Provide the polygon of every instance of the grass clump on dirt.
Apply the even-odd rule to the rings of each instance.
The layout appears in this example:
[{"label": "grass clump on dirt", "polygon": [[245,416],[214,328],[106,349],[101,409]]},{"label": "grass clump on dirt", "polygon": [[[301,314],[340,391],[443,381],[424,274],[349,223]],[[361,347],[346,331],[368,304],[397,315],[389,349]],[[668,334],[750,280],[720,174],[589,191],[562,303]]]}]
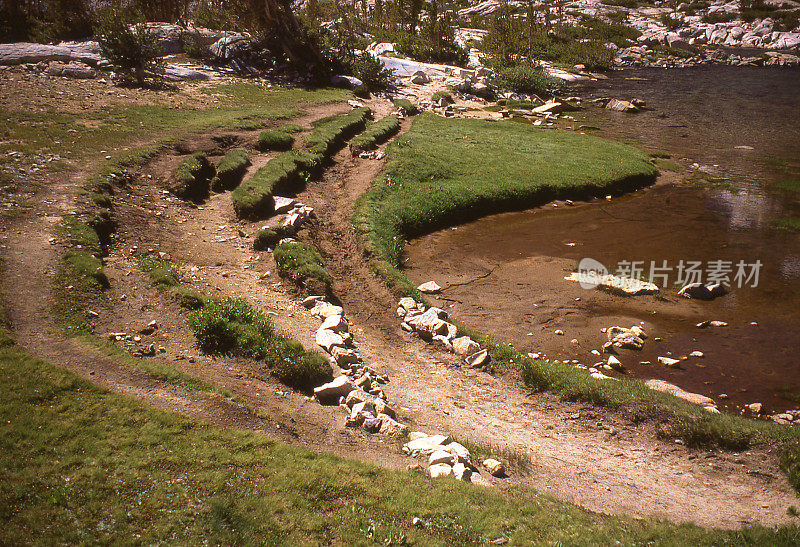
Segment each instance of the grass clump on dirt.
[{"label": "grass clump on dirt", "polygon": [[275,247],[282,239],[293,236],[293,231],[291,228],[282,226],[275,226],[259,230],[254,238],[253,249],[257,251],[263,251]]},{"label": "grass clump on dirt", "polygon": [[[708,530],[695,526],[596,514],[539,494],[527,487],[514,487],[509,491],[485,488],[447,478],[433,480],[420,474],[382,469],[374,465],[295,447],[249,432],[214,427],[95,386],[65,370],[31,357],[12,344],[0,348],[0,454],[3,537],[8,544],[29,544],[32,537],[46,544],[72,544],[90,541],[106,544],[127,543],[133,538],[142,543],[281,544],[335,543],[401,545],[452,545],[483,544],[501,538],[511,544],[547,543],[580,544],[796,544],[800,539],[794,525],[771,530],[755,525],[736,530]],[[423,526],[413,526],[412,517],[420,517]]]},{"label": "grass clump on dirt", "polygon": [[773,225],[778,228],[783,230],[794,231],[800,231],[800,218],[794,217],[786,217],[777,219],[773,220]]},{"label": "grass clump on dirt", "polygon": [[363,130],[370,112],[369,108],[361,107],[354,109],[347,114],[327,119],[316,125],[306,139],[310,152],[327,158],[348,139]]},{"label": "grass clump on dirt", "polygon": [[351,141],[349,145],[350,150],[354,155],[362,151],[373,149],[387,140],[398,132],[400,128],[400,119],[395,115],[389,115],[379,120],[368,124],[365,130]]},{"label": "grass clump on dirt", "polygon": [[294,137],[290,134],[281,130],[268,130],[260,133],[256,144],[256,149],[263,151],[271,151],[278,150],[283,151],[291,149],[294,143]]},{"label": "grass clump on dirt", "polygon": [[211,181],[215,174],[215,168],[213,164],[209,162],[207,155],[202,152],[198,152],[187,158],[181,161],[176,170],[174,182],[170,189],[172,193],[181,198],[195,201],[203,199],[208,195]]},{"label": "grass clump on dirt", "polygon": [[246,172],[247,168],[250,164],[250,160],[247,151],[241,148],[237,148],[230,151],[222,158],[216,168],[216,174],[211,183],[211,189],[217,192],[231,190],[239,185]]},{"label": "grass clump on dirt", "polygon": [[233,191],[231,196],[235,213],[239,218],[256,219],[263,218],[272,214],[274,205],[271,195],[282,190],[291,190],[307,173],[300,168],[302,157],[292,151],[288,151],[271,160],[263,167],[257,170],[250,179],[242,183]]},{"label": "grass clump on dirt", "polygon": [[146,256],[139,259],[138,263],[141,270],[148,274],[153,284],[158,288],[162,290],[167,290],[179,286],[182,278],[180,266],[170,260],[155,256]]},{"label": "grass clump on dirt", "polygon": [[400,109],[406,113],[406,115],[412,116],[416,115],[420,112],[418,107],[411,102],[410,100],[406,99],[398,99],[393,101],[394,106],[398,109]]},{"label": "grass clump on dirt", "polygon": [[199,348],[208,354],[229,354],[259,360],[266,360],[267,365],[276,377],[288,385],[301,389],[309,389],[332,378],[332,371],[329,361],[317,353],[306,352],[301,344],[276,334],[271,321],[262,311],[254,309],[245,299],[223,298],[225,299],[208,299],[202,307],[188,315],[187,323],[197,339]]},{"label": "grass clump on dirt", "polygon": [[444,100],[446,104],[452,104],[455,102],[451,93],[447,91],[443,90],[439,90],[434,93],[431,98],[431,102],[437,103]]},{"label": "grass clump on dirt", "polygon": [[304,243],[295,242],[281,244],[274,248],[273,255],[280,275],[289,279],[294,283],[311,294],[330,294],[332,280],[325,268],[321,257],[317,251]]}]

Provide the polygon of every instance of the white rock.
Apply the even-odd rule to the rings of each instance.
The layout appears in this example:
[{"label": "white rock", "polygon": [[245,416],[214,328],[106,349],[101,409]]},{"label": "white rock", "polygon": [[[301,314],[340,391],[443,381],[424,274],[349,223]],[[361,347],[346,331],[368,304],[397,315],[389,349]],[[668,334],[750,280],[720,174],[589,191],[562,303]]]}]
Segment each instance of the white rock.
[{"label": "white rock", "polygon": [[437,464],[429,467],[429,474],[431,478],[436,478],[444,476],[448,476],[452,474],[452,466],[445,464]]},{"label": "white rock", "polygon": [[624,367],[619,359],[612,355],[608,357],[607,362],[608,366],[615,370],[622,372],[625,371],[625,367]]},{"label": "white rock", "polygon": [[443,450],[435,450],[429,457],[429,465],[432,466],[438,464],[446,464],[452,466],[455,462],[455,456],[451,452]]},{"label": "white rock", "polygon": [[348,323],[342,315],[332,315],[325,318],[320,328],[320,329],[325,330],[331,330],[337,333],[347,332],[349,327]]},{"label": "white rock", "polygon": [[466,363],[473,368],[477,368],[485,365],[489,363],[490,359],[488,354],[488,350],[483,349],[465,358]]},{"label": "white rock", "polygon": [[321,400],[338,400],[339,397],[346,396],[355,389],[355,386],[349,378],[343,375],[336,378],[332,381],[315,388],[314,391],[315,396]]},{"label": "white rock", "polygon": [[760,413],[762,409],[762,404],[760,403],[753,403],[746,405],[749,411],[756,414]]},{"label": "white rock", "polygon": [[444,450],[443,444],[449,440],[449,437],[442,435],[431,435],[411,440],[403,446],[403,452],[410,455],[428,455],[437,450]]},{"label": "white rock", "polygon": [[467,482],[469,482],[472,474],[472,469],[460,462],[455,464],[452,468],[452,472],[456,479]]},{"label": "white rock", "polygon": [[668,393],[688,402],[702,407],[712,412],[716,412],[717,408],[714,400],[701,394],[691,393],[684,390],[675,385],[665,381],[656,379],[646,380],[645,385],[649,388],[661,392]]},{"label": "white rock", "polygon": [[679,364],[680,360],[672,358],[661,356],[659,356],[658,359],[659,364],[661,364],[667,366],[673,367]]},{"label": "white rock", "polygon": [[406,435],[410,432],[410,428],[406,425],[399,422],[386,414],[378,414],[377,417],[382,420],[380,430],[381,434],[392,437],[402,437]]},{"label": "white rock", "polygon": [[325,301],[317,301],[313,308],[311,310],[311,314],[320,318],[324,319],[330,316],[335,315],[343,315],[343,311],[342,307],[334,305]]},{"label": "white rock", "polygon": [[445,446],[445,449],[451,453],[456,459],[455,461],[469,465],[471,465],[471,455],[468,449],[459,443],[455,442],[451,442]]},{"label": "white rock", "polygon": [[689,354],[690,357],[704,358],[704,353],[700,351],[694,351]]},{"label": "white rock", "polygon": [[340,334],[329,329],[320,328],[316,333],[316,342],[329,353],[330,353],[333,347],[345,347],[346,345],[344,339]]},{"label": "white rock", "polygon": [[417,289],[421,292],[427,294],[433,294],[441,292],[441,287],[434,281],[429,281],[418,286]]},{"label": "white rock", "polygon": [[505,476],[505,467],[503,463],[497,460],[492,458],[488,458],[482,462],[483,466],[488,470],[490,474],[496,477],[501,477]]},{"label": "white rock", "polygon": [[452,342],[453,350],[458,355],[465,356],[474,354],[481,350],[478,343],[474,341],[468,336],[461,336],[463,337],[455,338]]}]

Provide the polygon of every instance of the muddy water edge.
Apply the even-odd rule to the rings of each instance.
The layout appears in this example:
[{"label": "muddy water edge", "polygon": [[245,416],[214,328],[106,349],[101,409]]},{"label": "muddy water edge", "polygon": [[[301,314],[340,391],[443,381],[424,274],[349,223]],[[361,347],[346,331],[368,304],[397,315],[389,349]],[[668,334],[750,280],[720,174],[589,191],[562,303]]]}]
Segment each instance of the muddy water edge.
[{"label": "muddy water edge", "polygon": [[[800,194],[787,188],[793,180],[800,191],[800,70],[733,67],[700,67],[692,69],[619,71],[606,80],[575,88],[584,105],[567,127],[632,144],[658,156],[662,174],[656,186],[608,201],[603,196],[567,207],[561,202],[522,212],[495,215],[416,239],[407,246],[404,266],[411,281],[436,280],[444,289],[438,303],[466,325],[491,334],[525,352],[542,352],[552,359],[574,360],[589,366],[601,360],[590,352],[607,340],[602,328],[643,323],[649,336],[642,351],[621,350],[620,359],[634,378],[662,378],[685,389],[714,397],[721,409],[739,413],[750,403],[761,402],[765,412],[800,409],[800,233],[778,227],[800,216]],[[622,297],[597,290],[588,290],[563,279],[583,257],[592,257],[614,270],[621,261],[641,262],[647,275],[652,263],[666,267],[666,287],[658,295]],[[732,293],[707,303],[677,296],[677,265],[699,260],[706,275],[713,261],[731,261]],[[648,110],[635,114],[611,112],[589,102],[598,97],[645,100]],[[742,260],[746,264],[761,263],[757,287],[752,278],[737,288],[735,265]],[[676,369],[657,364],[659,356],[682,358],[701,351],[703,357],[687,357]],[[698,328],[695,324],[705,320],[725,321],[729,326]]]}]

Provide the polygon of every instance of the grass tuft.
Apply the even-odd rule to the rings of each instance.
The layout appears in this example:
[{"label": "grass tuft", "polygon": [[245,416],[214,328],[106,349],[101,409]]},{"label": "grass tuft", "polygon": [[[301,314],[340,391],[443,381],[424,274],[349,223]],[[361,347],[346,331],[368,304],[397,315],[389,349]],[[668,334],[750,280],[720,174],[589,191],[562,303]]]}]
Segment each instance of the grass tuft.
[{"label": "grass tuft", "polygon": [[250,159],[246,150],[241,148],[237,148],[230,151],[221,159],[216,169],[216,174],[211,183],[211,189],[217,192],[231,190],[239,185],[250,163]]},{"label": "grass tuft", "polygon": [[330,294],[332,280],[325,268],[321,257],[317,251],[308,245],[297,242],[279,244],[274,250],[273,255],[280,275],[289,279],[294,283],[311,294]]},{"label": "grass tuft", "polygon": [[202,200],[208,195],[211,180],[215,174],[215,167],[209,161],[205,153],[198,152],[180,162],[176,171],[174,183],[170,189],[172,193],[181,198],[196,201]]},{"label": "grass tuft", "polygon": [[154,256],[146,256],[139,259],[138,263],[141,270],[148,274],[153,284],[158,288],[162,290],[171,289],[180,285],[182,279],[180,266],[169,260]]},{"label": "grass tuft", "polygon": [[400,128],[400,119],[395,115],[390,115],[369,124],[364,131],[350,142],[349,147],[353,155],[355,155],[362,151],[373,149],[387,140],[398,132]]},{"label": "grass tuft", "polygon": [[260,133],[257,141],[256,148],[262,151],[269,151],[278,150],[283,151],[291,149],[294,143],[294,138],[292,135],[281,130],[268,130]]},{"label": "grass tuft", "polygon": [[410,100],[406,99],[398,99],[392,102],[397,109],[400,109],[405,112],[406,115],[413,116],[419,114],[420,111],[418,107],[411,102]]},{"label": "grass tuft", "polygon": [[275,227],[265,228],[259,231],[254,238],[253,249],[257,251],[263,251],[275,247],[282,239],[293,236],[292,229],[282,226],[277,226]]}]

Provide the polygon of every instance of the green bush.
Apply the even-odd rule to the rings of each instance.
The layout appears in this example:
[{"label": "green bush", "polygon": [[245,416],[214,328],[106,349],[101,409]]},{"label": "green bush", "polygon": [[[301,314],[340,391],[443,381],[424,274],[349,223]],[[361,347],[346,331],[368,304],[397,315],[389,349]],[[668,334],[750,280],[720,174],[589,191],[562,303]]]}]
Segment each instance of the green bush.
[{"label": "green bush", "polygon": [[245,299],[206,299],[199,308],[188,315],[187,322],[198,341],[198,345],[204,352],[212,354],[227,354],[256,359],[263,359],[276,377],[283,382],[293,387],[306,389],[327,381],[332,377],[332,370],[326,359],[318,353],[306,352],[301,344],[276,334],[269,318],[262,312],[253,308]]},{"label": "green bush", "polygon": [[279,275],[287,278],[300,287],[310,293],[317,294],[330,294],[332,279],[324,267],[322,259],[318,252],[310,246],[297,242],[280,244],[274,249],[273,254],[278,270]]},{"label": "green bush", "polygon": [[411,116],[415,115],[419,113],[419,108],[415,105],[408,99],[398,99],[393,101],[394,106],[399,109],[402,109],[407,115]]},{"label": "green bush", "polygon": [[284,384],[297,389],[309,390],[331,380],[333,376],[333,371],[328,359],[317,352],[303,352],[300,356],[294,355],[290,358],[284,358],[277,360],[272,369],[273,375]]},{"label": "green bush", "polygon": [[444,99],[447,104],[452,104],[455,102],[451,93],[443,90],[439,90],[433,94],[431,98],[432,102],[438,102],[443,99]]},{"label": "green bush", "polygon": [[253,309],[245,299],[226,299],[210,299],[199,309],[189,314],[187,320],[189,326],[197,339],[199,348],[208,354],[229,354],[258,359],[264,358],[267,354],[269,342],[273,334],[273,327],[269,318],[262,312]]},{"label": "green bush", "polygon": [[363,132],[352,140],[349,146],[352,153],[355,154],[361,151],[374,149],[380,144],[384,142],[399,131],[400,127],[400,119],[395,115],[389,115],[377,121],[370,123]]},{"label": "green bush", "polygon": [[230,151],[221,159],[216,169],[216,175],[211,183],[211,189],[218,192],[232,189],[239,185],[250,164],[250,160],[246,149],[237,148]]},{"label": "green bush", "polygon": [[215,174],[215,167],[209,161],[205,153],[197,152],[190,157],[183,160],[179,163],[175,176],[175,181],[170,190],[177,196],[183,199],[200,200],[204,198],[208,195],[211,181]]},{"label": "green bush", "polygon": [[263,251],[269,248],[273,248],[283,239],[293,235],[293,231],[291,228],[282,226],[275,226],[277,227],[265,228],[259,231],[254,238],[253,249],[257,251]]},{"label": "green bush", "polygon": [[540,95],[550,95],[564,85],[561,80],[551,77],[541,68],[522,65],[505,68],[499,71],[497,78],[499,85],[516,93],[522,93]]},{"label": "green bush", "polygon": [[287,150],[291,149],[294,143],[294,137],[291,135],[281,130],[268,130],[260,133],[256,146],[256,148],[262,151],[279,150]]},{"label": "green bush", "polygon": [[123,78],[134,79],[139,86],[144,85],[146,77],[159,78],[163,71],[164,63],[161,56],[162,52],[156,36],[148,32],[143,20],[134,21],[120,8],[113,7],[104,9],[101,13],[98,26],[95,33],[103,55]]}]

